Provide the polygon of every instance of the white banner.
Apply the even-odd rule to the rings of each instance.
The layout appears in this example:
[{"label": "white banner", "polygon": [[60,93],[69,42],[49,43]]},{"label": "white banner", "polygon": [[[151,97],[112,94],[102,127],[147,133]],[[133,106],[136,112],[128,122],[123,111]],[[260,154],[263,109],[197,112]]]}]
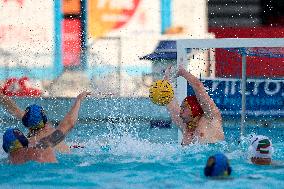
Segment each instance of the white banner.
[{"label": "white banner", "polygon": [[48,0],[6,0],[4,1],[0,1],[0,52],[1,55],[0,66],[11,67],[30,67],[28,68],[39,67],[44,68],[44,67],[53,65],[54,31],[54,1]]}]

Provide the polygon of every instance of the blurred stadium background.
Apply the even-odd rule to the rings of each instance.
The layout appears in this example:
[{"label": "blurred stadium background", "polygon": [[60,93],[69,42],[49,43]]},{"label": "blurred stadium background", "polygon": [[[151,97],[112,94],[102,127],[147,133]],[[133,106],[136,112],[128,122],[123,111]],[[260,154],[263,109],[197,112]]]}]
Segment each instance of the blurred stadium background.
[{"label": "blurred stadium background", "polygon": [[[0,0],[0,79],[1,89],[12,96],[70,97],[77,95],[79,91],[86,90],[92,91],[95,97],[148,97],[148,88],[152,81],[161,77],[162,70],[169,64],[176,64],[176,48],[175,39],[188,38],[284,38],[284,0],[190,0],[184,1],[178,0],[55,0]],[[196,60],[191,62],[192,70],[196,76],[217,78],[240,78],[241,74],[240,62],[220,50],[215,50],[213,56],[209,53],[201,53]],[[284,58],[276,58],[254,57],[249,59],[247,73],[249,78],[271,78],[276,79],[272,84],[273,93],[283,105],[283,96]],[[283,54],[283,47],[276,52]],[[283,112],[283,108],[275,108]]]}]

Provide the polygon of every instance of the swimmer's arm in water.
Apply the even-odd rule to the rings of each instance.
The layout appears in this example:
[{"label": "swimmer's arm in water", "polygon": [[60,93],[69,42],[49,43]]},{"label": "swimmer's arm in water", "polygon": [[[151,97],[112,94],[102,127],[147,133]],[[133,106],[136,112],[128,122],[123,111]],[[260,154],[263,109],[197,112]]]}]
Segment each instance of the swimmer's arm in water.
[{"label": "swimmer's arm in water", "polygon": [[221,120],[221,115],[220,111],[214,102],[207,93],[203,84],[200,80],[193,75],[191,73],[184,69],[184,67],[180,65],[178,70],[177,75],[180,76],[184,77],[187,81],[192,87],[199,102],[206,116],[211,119],[215,119]]},{"label": "swimmer's arm in water", "polygon": [[[180,113],[180,107],[177,100],[175,96],[174,97],[171,102],[167,105],[167,110],[169,111],[172,121],[183,131],[186,126],[183,122],[179,115]],[[164,79],[169,81],[170,82],[171,82],[169,78],[170,72],[172,68],[170,65],[165,71],[165,74]]]},{"label": "swimmer's arm in water", "polygon": [[17,118],[20,119],[24,116],[25,112],[18,107],[14,100],[13,100],[9,97],[1,93],[0,94],[0,101],[3,106],[5,109],[7,111],[12,115]]}]

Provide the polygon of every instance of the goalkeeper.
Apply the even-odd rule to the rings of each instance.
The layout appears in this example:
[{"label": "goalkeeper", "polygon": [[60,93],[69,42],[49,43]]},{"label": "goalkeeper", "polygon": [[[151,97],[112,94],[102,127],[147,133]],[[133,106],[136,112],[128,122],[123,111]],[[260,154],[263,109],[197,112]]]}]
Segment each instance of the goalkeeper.
[{"label": "goalkeeper", "polygon": [[[177,77],[180,76],[186,79],[187,81],[192,87],[196,95],[191,96],[187,96],[182,102],[180,107],[175,96],[172,101],[167,105],[167,108],[170,113],[172,121],[176,124],[181,131],[183,136],[181,145],[187,145],[194,142],[207,143],[214,143],[219,141],[224,140],[224,135],[222,125],[222,119],[220,111],[212,99],[208,95],[202,82],[200,81],[183,67],[179,66],[177,73]],[[164,79],[169,80],[171,69],[171,67],[168,67],[165,72]]]}]

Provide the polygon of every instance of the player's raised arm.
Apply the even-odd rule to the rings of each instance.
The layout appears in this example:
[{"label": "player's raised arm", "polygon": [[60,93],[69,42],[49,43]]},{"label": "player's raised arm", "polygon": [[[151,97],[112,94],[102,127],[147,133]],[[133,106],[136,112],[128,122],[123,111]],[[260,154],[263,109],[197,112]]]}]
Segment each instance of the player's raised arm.
[{"label": "player's raised arm", "polygon": [[88,92],[84,91],[85,92],[80,93],[77,97],[72,107],[68,113],[66,114],[64,118],[60,123],[58,127],[63,133],[67,133],[69,130],[73,128],[78,119],[78,116],[82,100],[84,100],[87,96],[91,94],[92,93]]},{"label": "player's raised arm", "polygon": [[23,115],[24,117],[25,111],[21,110],[17,105],[14,100],[13,100],[9,97],[5,95],[0,92],[0,102],[3,106],[5,110],[9,112],[10,114],[19,119],[22,119]]},{"label": "player's raised arm", "polygon": [[64,118],[60,123],[56,130],[51,134],[46,137],[42,138],[36,145],[36,147],[41,148],[53,147],[57,145],[59,143],[64,140],[65,137],[68,133],[75,125],[78,119],[78,116],[82,100],[84,100],[89,94],[90,96],[90,92],[81,92],[77,97],[72,107],[68,113],[66,114]]},{"label": "player's raised arm", "polygon": [[[180,107],[178,103],[177,98],[174,96],[172,100],[167,106],[167,108],[170,114],[172,120],[182,131],[186,125],[185,125],[180,117]],[[169,81],[170,83],[170,71],[171,73],[172,66],[169,66],[165,71],[164,79]]]},{"label": "player's raised arm", "polygon": [[205,116],[207,116],[211,118],[216,118],[216,116],[220,117],[221,115],[221,114],[218,108],[214,102],[207,93],[203,84],[200,80],[193,75],[191,73],[184,69],[184,67],[180,65],[178,70],[177,75],[180,76],[184,77],[187,81],[192,87],[195,93],[197,99],[205,114]]}]

